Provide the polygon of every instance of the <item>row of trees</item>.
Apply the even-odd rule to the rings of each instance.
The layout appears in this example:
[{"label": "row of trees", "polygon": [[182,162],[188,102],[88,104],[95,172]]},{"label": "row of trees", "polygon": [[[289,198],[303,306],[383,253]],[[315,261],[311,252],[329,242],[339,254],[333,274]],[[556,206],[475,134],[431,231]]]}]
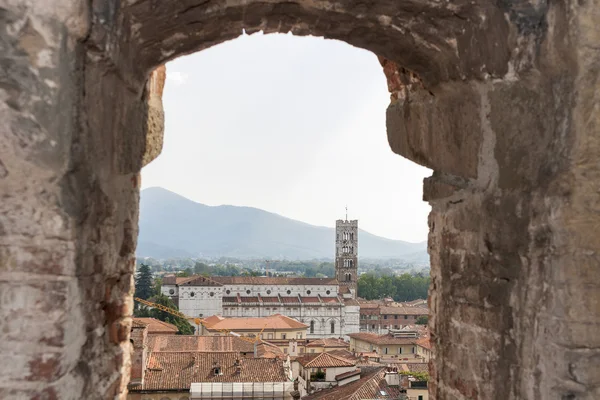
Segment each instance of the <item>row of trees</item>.
[{"label": "row of trees", "polygon": [[379,299],[386,297],[391,297],[396,301],[409,301],[419,299],[426,299],[428,295],[428,290],[430,282],[430,277],[423,274],[412,275],[407,273],[400,275],[387,274],[383,275],[375,273],[369,272],[360,276],[358,280],[358,295],[368,300]]},{"label": "row of trees", "polygon": [[[174,310],[179,310],[173,301],[168,297],[160,293],[161,279],[152,279],[152,274],[151,267],[146,264],[141,264],[138,268],[135,280],[135,292],[133,296],[159,304]],[[190,323],[184,318],[179,317],[160,310],[156,308],[150,308],[135,301],[134,314],[135,317],[145,317],[154,318],[174,325],[180,330],[178,334],[189,335],[194,334],[194,329]]]}]

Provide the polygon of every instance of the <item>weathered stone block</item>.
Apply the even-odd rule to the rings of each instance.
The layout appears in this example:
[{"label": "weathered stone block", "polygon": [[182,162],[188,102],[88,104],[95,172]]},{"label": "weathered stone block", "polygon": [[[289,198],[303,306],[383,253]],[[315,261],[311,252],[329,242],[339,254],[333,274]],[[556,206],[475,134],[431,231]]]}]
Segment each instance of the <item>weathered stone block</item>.
[{"label": "weathered stone block", "polygon": [[394,152],[422,165],[441,172],[465,178],[476,178],[477,174],[479,155],[482,139],[479,95],[470,84],[463,83],[445,83],[436,88],[434,93],[424,90],[409,94],[401,101],[389,105],[387,112],[387,130],[390,147]]}]

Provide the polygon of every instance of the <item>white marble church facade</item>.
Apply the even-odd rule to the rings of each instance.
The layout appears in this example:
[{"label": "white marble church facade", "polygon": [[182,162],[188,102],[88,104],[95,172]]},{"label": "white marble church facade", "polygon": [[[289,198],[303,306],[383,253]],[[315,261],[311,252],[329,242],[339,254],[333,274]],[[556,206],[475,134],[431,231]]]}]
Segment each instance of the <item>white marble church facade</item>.
[{"label": "white marble church facade", "polygon": [[358,221],[338,220],[336,224],[336,278],[259,277],[209,277],[199,276],[185,277],[165,276],[163,280],[162,293],[170,297],[178,306],[181,312],[190,317],[208,317],[212,315],[219,315],[225,317],[257,317],[281,314],[294,318],[308,325],[307,338],[340,337],[348,338],[347,334],[359,332],[360,306],[356,299],[356,290],[358,262]]},{"label": "white marble church facade", "polygon": [[307,338],[337,337],[345,337],[350,333],[359,332],[359,304],[344,286],[341,291],[336,279],[328,278],[290,278],[268,277],[209,277],[196,276],[183,278],[167,275],[163,280],[162,293],[174,300],[182,313],[191,317],[207,317],[213,315],[220,315],[224,317],[257,317],[280,314],[294,318],[308,325]]}]

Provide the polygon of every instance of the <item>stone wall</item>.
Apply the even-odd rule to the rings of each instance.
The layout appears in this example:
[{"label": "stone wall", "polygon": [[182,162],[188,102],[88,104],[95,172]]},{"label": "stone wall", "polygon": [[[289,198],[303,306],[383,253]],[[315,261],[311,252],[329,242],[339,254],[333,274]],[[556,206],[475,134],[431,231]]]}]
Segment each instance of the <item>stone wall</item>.
[{"label": "stone wall", "polygon": [[600,397],[600,207],[598,193],[600,181],[600,99],[598,95],[600,62],[600,1],[481,1],[457,2],[369,0],[283,1],[149,1],[7,0],[0,7],[0,315],[4,322],[0,335],[0,398],[95,399],[124,398],[129,375],[132,278],[137,231],[140,168],[158,154],[159,143],[147,135],[161,131],[150,73],[179,55],[201,50],[247,32],[287,32],[338,39],[373,52],[382,58],[393,97],[388,112],[388,140],[393,151],[435,171],[424,183],[424,199],[432,204],[429,244],[432,265],[431,324],[435,355],[430,392],[435,399],[595,399]]}]

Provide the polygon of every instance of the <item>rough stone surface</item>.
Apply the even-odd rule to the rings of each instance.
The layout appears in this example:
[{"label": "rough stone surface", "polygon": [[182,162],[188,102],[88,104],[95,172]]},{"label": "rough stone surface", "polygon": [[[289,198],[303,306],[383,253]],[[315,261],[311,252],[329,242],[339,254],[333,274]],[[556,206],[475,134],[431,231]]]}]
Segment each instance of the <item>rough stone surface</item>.
[{"label": "rough stone surface", "polygon": [[165,83],[166,75],[166,68],[164,65],[159,67],[152,72],[148,81],[148,124],[146,136],[146,147],[143,159],[143,165],[145,166],[157,157],[162,151],[164,131],[164,113],[162,101],[162,95]]},{"label": "rough stone surface", "polygon": [[163,120],[151,72],[177,56],[207,48],[246,32],[287,32],[338,39],[369,50],[380,56],[393,101],[388,110],[388,136],[392,150],[436,171],[425,183],[424,198],[431,203],[429,247],[432,269],[430,300],[435,360],[431,364],[431,397],[437,399],[600,399],[599,361],[600,357],[600,117],[600,0],[562,1],[488,0],[441,2],[430,0],[259,1],[49,0],[5,0],[0,3],[0,316],[4,323],[0,332],[0,398],[93,399],[124,398],[129,377],[132,276],[137,232],[140,168],[159,153]]}]

